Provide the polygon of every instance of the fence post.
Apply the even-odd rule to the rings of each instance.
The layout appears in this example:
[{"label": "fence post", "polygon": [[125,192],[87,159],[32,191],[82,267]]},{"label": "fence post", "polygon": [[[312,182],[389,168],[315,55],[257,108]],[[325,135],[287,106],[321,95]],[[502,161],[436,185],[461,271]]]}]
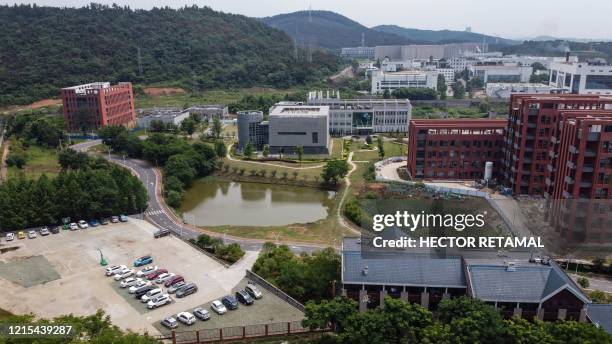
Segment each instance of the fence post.
[{"label": "fence post", "polygon": [[268,336],[269,331],[268,330],[268,324],[265,324],[265,336]]},{"label": "fence post", "polygon": [[219,330],[220,341],[224,340],[223,339],[223,330],[221,327]]},{"label": "fence post", "polygon": [[246,338],[246,326],[243,326],[242,329],[242,335],[243,339]]},{"label": "fence post", "polygon": [[172,343],[174,344],[178,343],[176,341],[176,334],[174,330],[171,331]]},{"label": "fence post", "polygon": [[291,322],[287,322],[287,334],[291,334]]},{"label": "fence post", "polygon": [[199,331],[196,331],[196,343],[199,344],[200,342],[200,340]]}]

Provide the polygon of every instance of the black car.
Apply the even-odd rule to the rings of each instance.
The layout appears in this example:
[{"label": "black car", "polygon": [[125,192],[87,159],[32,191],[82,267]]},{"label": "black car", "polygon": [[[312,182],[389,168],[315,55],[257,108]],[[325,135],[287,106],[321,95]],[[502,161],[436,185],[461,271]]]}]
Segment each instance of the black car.
[{"label": "black car", "polygon": [[136,290],[134,294],[136,299],[139,299],[149,291],[155,288],[154,286],[144,286]]},{"label": "black car", "polygon": [[252,297],[244,290],[240,290],[235,293],[237,300],[246,305],[250,305],[254,303],[254,301]]},{"label": "black car", "polygon": [[176,292],[176,296],[177,298],[181,298],[192,294],[198,291],[198,289],[197,285],[193,283],[189,283],[181,288]]},{"label": "black car", "polygon": [[238,302],[235,297],[231,296],[232,295],[228,295],[222,298],[222,303],[230,310],[236,310],[238,307]]},{"label": "black car", "polygon": [[60,228],[57,226],[51,226],[49,229],[49,231],[53,234],[58,234],[60,232]]},{"label": "black car", "polygon": [[168,229],[160,229],[154,233],[154,238],[159,238],[170,235],[171,233],[172,232]]}]

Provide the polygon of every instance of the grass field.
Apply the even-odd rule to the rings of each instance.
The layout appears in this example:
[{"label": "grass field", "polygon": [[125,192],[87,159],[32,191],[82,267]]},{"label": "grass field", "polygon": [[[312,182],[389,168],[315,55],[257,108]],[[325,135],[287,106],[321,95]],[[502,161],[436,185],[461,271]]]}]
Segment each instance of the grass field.
[{"label": "grass field", "polygon": [[8,168],[8,178],[14,178],[23,174],[26,178],[34,179],[39,177],[40,175],[45,174],[48,176],[55,176],[60,172],[61,168],[57,160],[57,151],[54,149],[31,145],[28,147],[23,147],[17,140],[11,140],[11,152],[19,152],[25,156],[26,164],[23,169],[19,169],[13,166]]},{"label": "grass field", "polygon": [[[353,144],[353,151],[354,149],[353,160],[356,161],[375,161],[380,160],[378,150],[364,151],[359,151],[359,144]],[[384,141],[385,157],[401,156],[406,154],[406,146],[390,141]],[[373,146],[377,146],[374,143]]]},{"label": "grass field", "polygon": [[[287,172],[289,180],[294,178],[293,172],[299,173],[297,179],[303,179],[305,176],[309,181],[313,181],[315,176],[320,176],[323,167],[319,167],[304,169],[298,169],[281,166],[278,165],[288,165],[288,163],[273,163],[274,165],[267,163],[266,164],[243,161],[232,161],[224,158],[223,164],[230,166],[230,172],[235,168],[241,169],[245,169],[245,175],[249,175],[251,170],[260,171],[265,170],[269,178],[272,171],[276,171],[277,175],[276,178],[282,178],[283,172]],[[303,163],[301,167],[306,167],[314,164]],[[299,164],[291,164],[291,166],[299,168]],[[313,165],[317,166],[321,163]]]},{"label": "grass field", "polygon": [[139,95],[135,97],[135,104],[136,108],[162,107],[181,107],[199,104],[228,104],[236,102],[246,95],[252,95],[257,96],[267,94],[284,94],[296,92],[294,90],[284,90],[269,88],[262,88],[256,87],[254,88],[223,90],[211,90],[198,93],[187,93],[168,95],[159,95],[155,96]]}]

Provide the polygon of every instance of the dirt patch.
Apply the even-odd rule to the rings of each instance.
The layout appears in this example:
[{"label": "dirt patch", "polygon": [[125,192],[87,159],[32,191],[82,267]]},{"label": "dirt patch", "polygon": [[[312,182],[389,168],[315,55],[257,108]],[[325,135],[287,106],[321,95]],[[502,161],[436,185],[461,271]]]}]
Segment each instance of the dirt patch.
[{"label": "dirt patch", "polygon": [[179,94],[183,94],[187,92],[184,89],[176,87],[148,87],[143,89],[144,92],[149,96],[169,96]]},{"label": "dirt patch", "polygon": [[60,99],[45,99],[26,105],[12,105],[2,110],[5,110],[11,112],[23,110],[28,109],[36,109],[45,107],[50,106],[58,105],[62,105],[62,100]]},{"label": "dirt patch", "polygon": [[0,262],[0,277],[27,288],[35,285],[47,283],[60,278],[59,274],[44,256],[33,256],[29,257],[20,257],[11,259],[4,262]]}]

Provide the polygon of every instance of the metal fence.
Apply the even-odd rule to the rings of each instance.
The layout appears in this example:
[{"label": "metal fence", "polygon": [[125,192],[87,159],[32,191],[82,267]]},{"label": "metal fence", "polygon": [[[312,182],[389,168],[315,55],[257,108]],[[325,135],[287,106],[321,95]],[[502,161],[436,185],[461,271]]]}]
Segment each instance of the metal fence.
[{"label": "metal fence", "polygon": [[299,310],[303,312],[304,310],[304,305],[287,294],[261,277],[250,270],[246,270],[246,277],[267,290],[291,305],[295,307]]},{"label": "metal fence", "polygon": [[170,335],[157,337],[158,339],[170,341],[174,344],[192,344],[249,339],[297,334],[321,332],[326,332],[331,329],[311,330],[302,326],[301,321],[292,321],[290,322],[283,322],[230,327],[213,329],[208,329],[196,331],[182,331],[180,332],[172,331]]}]

